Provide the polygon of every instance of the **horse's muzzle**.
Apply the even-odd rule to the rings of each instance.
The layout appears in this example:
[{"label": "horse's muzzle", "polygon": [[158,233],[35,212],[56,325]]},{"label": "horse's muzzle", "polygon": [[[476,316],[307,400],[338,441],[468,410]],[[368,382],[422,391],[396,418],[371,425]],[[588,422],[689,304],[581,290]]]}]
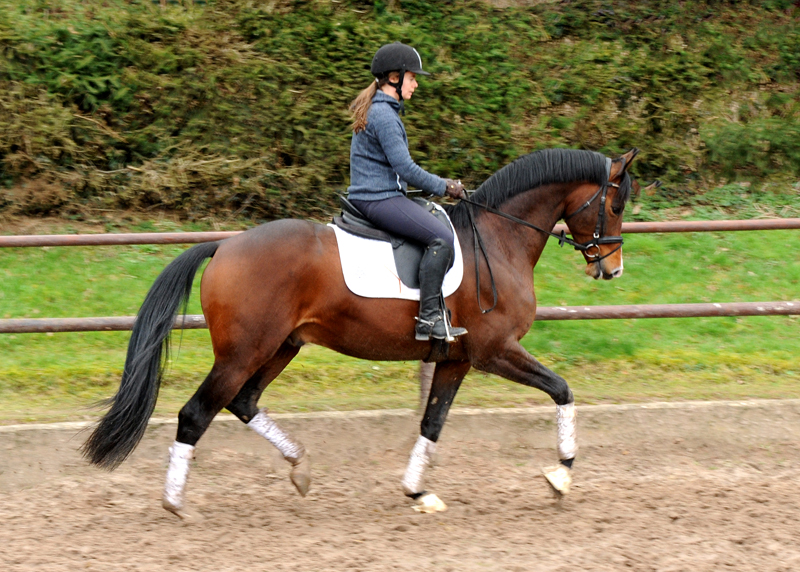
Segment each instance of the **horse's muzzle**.
[{"label": "horse's muzzle", "polygon": [[587,275],[595,279],[601,278],[605,280],[612,280],[610,279],[621,277],[623,273],[623,267],[621,259],[619,265],[612,268],[609,268],[604,264],[605,260],[601,261],[588,263],[584,271]]}]

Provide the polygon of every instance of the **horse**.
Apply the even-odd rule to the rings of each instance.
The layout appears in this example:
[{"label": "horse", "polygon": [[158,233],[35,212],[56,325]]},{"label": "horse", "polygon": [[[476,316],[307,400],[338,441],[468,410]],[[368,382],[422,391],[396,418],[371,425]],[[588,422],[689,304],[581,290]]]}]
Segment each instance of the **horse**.
[{"label": "horse", "polygon": [[[289,477],[302,497],[308,492],[311,478],[309,454],[298,440],[281,428],[258,403],[263,392],[306,344],[318,344],[352,357],[368,360],[426,360],[432,355],[431,342],[416,341],[413,333],[418,303],[410,300],[365,298],[353,294],[344,283],[335,232],[327,225],[298,219],[282,219],[263,224],[226,240],[195,245],[174,259],[155,280],[137,314],[118,391],[81,450],[90,463],[111,470],[123,462],[140,442],[154,409],[170,346],[170,333],[181,308],[185,314],[194,276],[206,259],[211,258],[201,278],[200,295],[215,357],[211,371],[179,413],[176,438],[171,447],[162,505],[181,518],[191,514],[184,504],[185,487],[196,444],[223,407],[275,446],[291,465]],[[469,333],[454,340],[436,364],[420,430],[400,486],[424,513],[446,508],[443,502],[423,488],[424,473],[461,382],[472,367],[546,392],[556,404],[556,432],[559,463],[545,475],[558,493],[568,492],[577,446],[574,396],[565,380],[532,357],[519,342],[532,326],[536,311],[533,272],[550,234],[582,251],[589,277],[609,280],[623,275],[621,228],[624,208],[636,183],[627,171],[639,150],[633,149],[613,160],[590,150],[547,149],[524,155],[497,171],[466,199],[445,206],[462,248],[464,271],[461,286],[446,300],[453,322],[465,327]],[[564,219],[572,238],[551,233],[556,221]]]}]

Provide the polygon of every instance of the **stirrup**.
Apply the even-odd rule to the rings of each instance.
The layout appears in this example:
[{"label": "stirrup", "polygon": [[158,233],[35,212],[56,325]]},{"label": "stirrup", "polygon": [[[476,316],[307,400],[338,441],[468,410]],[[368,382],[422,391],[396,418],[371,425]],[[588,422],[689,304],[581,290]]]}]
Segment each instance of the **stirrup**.
[{"label": "stirrup", "polygon": [[445,331],[445,336],[444,338],[447,343],[455,342],[455,338],[467,334],[466,328],[452,326],[450,319],[450,312],[447,308],[442,294],[440,294],[440,299],[443,310],[443,320]]},{"label": "stirrup", "polygon": [[[415,339],[418,341],[429,341],[432,339],[439,339],[444,340],[448,343],[454,342],[456,337],[467,334],[467,330],[464,328],[451,326],[448,319],[437,315],[434,321],[425,320],[419,317],[415,318],[418,323],[415,329]],[[438,332],[434,333],[434,330],[441,321],[445,332]],[[421,325],[427,327],[427,331],[421,331],[419,327]]]}]

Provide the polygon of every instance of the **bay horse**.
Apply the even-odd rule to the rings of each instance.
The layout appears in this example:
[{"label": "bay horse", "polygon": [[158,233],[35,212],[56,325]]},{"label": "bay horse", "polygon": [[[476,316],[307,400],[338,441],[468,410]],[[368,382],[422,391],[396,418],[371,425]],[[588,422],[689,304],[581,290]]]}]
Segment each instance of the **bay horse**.
[{"label": "bay horse", "polygon": [[[182,304],[185,312],[195,273],[206,259],[212,257],[202,277],[200,295],[213,346],[214,365],[202,384],[180,411],[176,439],[171,448],[162,506],[184,517],[184,490],[195,446],[217,413],[224,407],[275,446],[291,464],[290,478],[302,496],[310,485],[310,459],[301,443],[280,428],[258,403],[263,391],[307,343],[321,345],[346,355],[367,360],[423,360],[431,354],[431,343],[414,340],[416,301],[358,297],[345,286],[334,230],[324,224],[287,219],[270,222],[223,241],[196,245],[175,258],[156,279],[136,316],[119,390],[81,450],[91,463],[111,470],[126,459],[140,441],[154,408],[169,349],[170,332]],[[437,363],[417,442],[411,452],[401,489],[425,511],[443,510],[445,504],[423,490],[423,476],[458,388],[471,367],[544,391],[556,404],[557,451],[561,462],[545,475],[556,491],[567,492],[576,451],[574,397],[566,381],[536,360],[518,343],[531,327],[537,309],[532,272],[558,219],[564,219],[573,238],[557,237],[581,250],[589,277],[611,279],[623,275],[621,226],[623,211],[634,183],[627,170],[638,152],[636,148],[613,160],[591,151],[548,149],[522,156],[487,179],[468,199],[446,207],[460,241],[464,264],[463,284],[447,300],[453,322],[467,328],[468,334],[453,341],[446,359]]]}]

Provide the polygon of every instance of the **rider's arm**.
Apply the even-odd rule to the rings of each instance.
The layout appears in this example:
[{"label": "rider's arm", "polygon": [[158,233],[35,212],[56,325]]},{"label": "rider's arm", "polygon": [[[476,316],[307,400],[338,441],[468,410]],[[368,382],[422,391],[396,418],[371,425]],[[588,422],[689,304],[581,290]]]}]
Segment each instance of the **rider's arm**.
[{"label": "rider's arm", "polygon": [[424,170],[416,164],[410,155],[405,130],[399,118],[393,111],[388,114],[381,114],[371,119],[374,123],[374,133],[380,142],[389,163],[402,180],[415,187],[442,197],[445,191],[445,180]]}]

